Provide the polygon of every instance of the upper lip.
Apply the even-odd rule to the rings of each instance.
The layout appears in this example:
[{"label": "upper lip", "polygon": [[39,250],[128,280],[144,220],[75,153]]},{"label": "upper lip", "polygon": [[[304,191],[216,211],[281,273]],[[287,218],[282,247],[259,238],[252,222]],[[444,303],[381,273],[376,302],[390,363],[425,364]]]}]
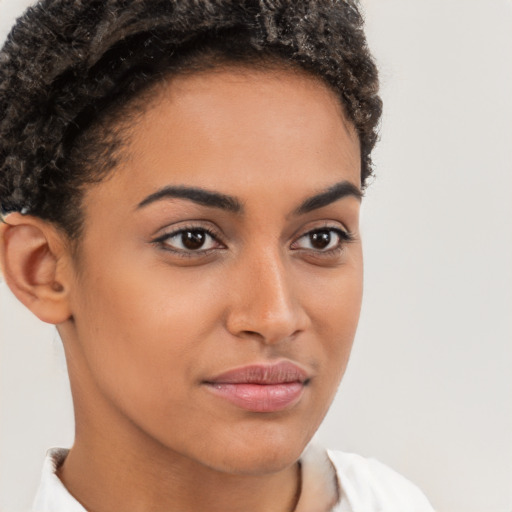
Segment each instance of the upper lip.
[{"label": "upper lip", "polygon": [[257,384],[266,385],[299,382],[304,383],[309,380],[307,372],[299,366],[289,361],[280,361],[282,362],[267,364],[269,363],[256,364],[239,367],[229,370],[205,381],[206,383],[217,384]]}]

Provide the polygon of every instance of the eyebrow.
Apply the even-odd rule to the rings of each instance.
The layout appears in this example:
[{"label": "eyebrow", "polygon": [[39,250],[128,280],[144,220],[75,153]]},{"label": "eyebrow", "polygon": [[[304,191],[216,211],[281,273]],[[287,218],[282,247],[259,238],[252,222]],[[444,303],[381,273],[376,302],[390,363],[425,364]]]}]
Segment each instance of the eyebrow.
[{"label": "eyebrow", "polygon": [[348,181],[342,181],[330,187],[324,191],[305,200],[294,212],[295,215],[301,215],[326,206],[343,198],[351,196],[361,201],[363,194],[361,190],[355,185]]},{"label": "eyebrow", "polygon": [[[204,206],[216,208],[236,213],[241,213],[243,209],[242,203],[235,197],[195,187],[179,186],[167,186],[150,195],[140,202],[137,207],[139,209],[158,201],[170,198],[186,199]],[[306,199],[293,213],[295,215],[301,215],[326,206],[347,196],[351,196],[361,200],[363,195],[360,189],[353,184],[347,181],[342,181],[315,195]]]},{"label": "eyebrow", "polygon": [[206,190],[201,188],[182,186],[166,186],[147,197],[137,205],[137,210],[157,201],[169,198],[174,198],[185,199],[199,204],[204,206],[216,208],[236,213],[240,213],[243,209],[241,202],[234,197],[219,193]]}]

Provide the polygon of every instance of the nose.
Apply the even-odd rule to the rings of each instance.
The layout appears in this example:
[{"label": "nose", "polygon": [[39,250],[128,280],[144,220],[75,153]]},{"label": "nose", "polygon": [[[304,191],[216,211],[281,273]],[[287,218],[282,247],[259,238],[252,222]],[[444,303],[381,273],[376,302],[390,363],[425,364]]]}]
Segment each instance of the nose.
[{"label": "nose", "polygon": [[240,338],[255,338],[266,344],[273,344],[290,339],[306,329],[308,324],[308,317],[302,305],[289,271],[285,263],[276,254],[260,254],[249,262],[240,263],[240,269],[234,277],[229,311],[227,318],[227,329],[234,335]]}]

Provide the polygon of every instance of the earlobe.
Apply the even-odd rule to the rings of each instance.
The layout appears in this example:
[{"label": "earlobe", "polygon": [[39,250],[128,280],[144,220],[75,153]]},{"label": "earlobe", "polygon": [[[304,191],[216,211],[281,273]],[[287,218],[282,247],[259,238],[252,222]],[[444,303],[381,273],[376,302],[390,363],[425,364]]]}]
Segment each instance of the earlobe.
[{"label": "earlobe", "polygon": [[37,218],[14,213],[8,216],[5,224],[0,225],[0,260],[5,280],[16,297],[39,318],[46,323],[59,324],[67,320],[71,315],[68,298],[68,286],[66,274],[63,270],[67,256],[61,235],[49,223]]}]

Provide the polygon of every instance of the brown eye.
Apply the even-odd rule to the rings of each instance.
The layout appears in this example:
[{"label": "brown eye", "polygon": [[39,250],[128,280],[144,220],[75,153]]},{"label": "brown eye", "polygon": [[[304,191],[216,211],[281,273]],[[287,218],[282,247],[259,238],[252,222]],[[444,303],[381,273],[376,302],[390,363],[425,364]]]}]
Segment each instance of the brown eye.
[{"label": "brown eye", "polygon": [[222,248],[224,247],[211,232],[205,229],[195,228],[190,229],[181,229],[172,233],[164,235],[154,241],[164,248],[179,253],[196,253],[200,254],[211,249]]},{"label": "brown eye", "polygon": [[295,242],[292,245],[292,249],[299,249],[320,252],[326,252],[333,250],[340,249],[344,243],[350,241],[352,238],[348,232],[336,228],[324,228],[310,231],[302,236]]},{"label": "brown eye", "polygon": [[181,233],[181,242],[184,248],[191,250],[197,250],[202,248],[205,243],[207,235],[205,232],[198,230],[191,231],[185,231]]},{"label": "brown eye", "polygon": [[313,248],[319,250],[323,250],[327,248],[330,244],[332,238],[330,230],[323,230],[321,231],[317,231],[309,234],[310,239],[310,243]]}]

